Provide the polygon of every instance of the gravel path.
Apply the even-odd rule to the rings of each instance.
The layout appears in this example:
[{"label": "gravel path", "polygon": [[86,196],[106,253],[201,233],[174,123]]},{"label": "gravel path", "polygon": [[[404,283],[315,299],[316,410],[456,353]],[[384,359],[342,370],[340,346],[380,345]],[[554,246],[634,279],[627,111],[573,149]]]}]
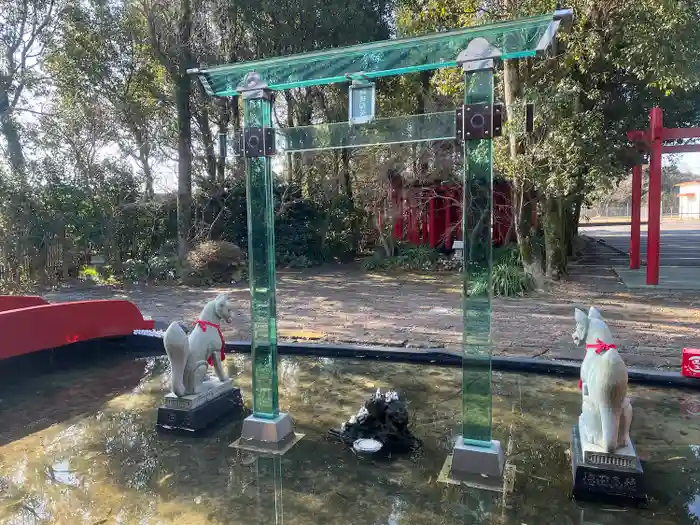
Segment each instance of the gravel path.
[{"label": "gravel path", "polygon": [[[609,323],[628,365],[674,369],[680,367],[682,347],[700,347],[700,298],[693,294],[628,292],[610,268],[609,258],[615,256],[607,248],[590,241],[582,259],[572,265],[570,279],[553,285],[547,290],[525,298],[495,299],[493,306],[494,353],[498,354],[559,359],[582,360],[584,349],[572,347],[571,335],[574,329],[573,307],[599,306]],[[456,274],[414,275],[405,274],[389,275],[367,274],[348,266],[298,271],[282,271],[278,273],[278,326],[282,340],[311,340],[397,346],[459,348],[461,337],[460,281]],[[178,286],[133,285],[118,289],[104,287],[70,288],[43,294],[51,302],[105,298],[125,298],[134,302],[145,314],[162,321],[182,320],[192,322],[206,302],[219,293],[228,293],[238,314],[233,324],[223,330],[228,340],[248,339],[249,319],[249,292],[245,285],[201,289]]]}]

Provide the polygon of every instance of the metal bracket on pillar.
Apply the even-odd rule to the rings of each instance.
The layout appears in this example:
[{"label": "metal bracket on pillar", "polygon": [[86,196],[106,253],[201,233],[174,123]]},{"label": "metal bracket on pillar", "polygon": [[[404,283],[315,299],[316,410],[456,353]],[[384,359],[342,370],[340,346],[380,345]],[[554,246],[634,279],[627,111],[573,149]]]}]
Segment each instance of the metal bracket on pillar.
[{"label": "metal bracket on pillar", "polygon": [[483,139],[491,139],[502,135],[503,113],[503,104],[499,103],[493,105],[485,104],[478,104],[464,105],[456,109],[456,139],[458,143],[464,140]]},{"label": "metal bracket on pillar", "polygon": [[[466,104],[456,110],[456,138],[457,142],[476,139],[491,139],[502,135],[503,109],[503,104]],[[465,73],[472,73],[488,69],[493,70],[495,66],[494,61],[502,55],[501,51],[484,38],[479,37],[471,41],[465,50],[459,53],[456,61],[462,68]]]},{"label": "metal bracket on pillar", "polygon": [[274,156],[276,152],[275,143],[274,128],[246,127],[243,132],[243,144],[244,156],[250,158],[269,156]]},{"label": "metal bracket on pillar", "polygon": [[[244,126],[242,137],[239,143],[245,157],[254,158],[254,157],[273,156],[276,154],[276,149],[274,129],[269,127]],[[263,100],[274,101],[274,93],[256,72],[251,72],[246,75],[241,83],[236,89],[241,95],[244,100]]]}]

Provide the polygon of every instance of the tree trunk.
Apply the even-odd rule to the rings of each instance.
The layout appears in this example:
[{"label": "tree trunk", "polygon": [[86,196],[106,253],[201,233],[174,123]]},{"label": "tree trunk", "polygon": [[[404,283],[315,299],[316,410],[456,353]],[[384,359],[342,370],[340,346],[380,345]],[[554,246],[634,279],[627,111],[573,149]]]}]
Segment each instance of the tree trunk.
[{"label": "tree trunk", "polygon": [[68,280],[72,259],[72,255],[73,251],[72,242],[66,232],[65,221],[60,230],[59,242],[61,258],[61,272],[60,279],[63,283]]},{"label": "tree trunk", "polygon": [[579,233],[579,228],[581,212],[584,199],[583,194],[577,196],[574,203],[573,220],[573,233],[574,237],[577,237]]},{"label": "tree trunk", "polygon": [[[235,118],[232,129],[229,128],[232,118],[232,113],[236,113],[237,117],[237,107],[238,97],[233,97],[230,99],[223,99],[224,101],[219,108],[218,121],[218,128],[219,134],[226,134],[228,143],[229,134],[237,132],[238,128],[237,123]],[[226,158],[219,156],[216,166],[216,179],[219,184],[224,184],[226,173]]]},{"label": "tree trunk", "polygon": [[206,170],[210,182],[215,183],[217,179],[217,157],[216,152],[217,148],[215,142],[210,123],[207,96],[201,87],[201,83],[198,83],[200,87],[201,103],[200,107],[195,106],[195,118],[202,137],[202,142],[204,147]]},{"label": "tree trunk", "polygon": [[[514,227],[524,270],[534,281],[539,288],[543,285],[542,261],[541,252],[537,244],[536,231],[534,220],[536,216],[534,192],[530,184],[522,175],[517,174],[512,181],[512,197],[511,202]],[[506,60],[504,64],[504,87],[507,112],[515,109],[516,102],[521,95],[521,83],[517,60]],[[516,164],[518,156],[523,155],[525,150],[522,143],[518,142],[516,134],[509,134],[509,143],[511,160]]]},{"label": "tree trunk", "polygon": [[26,164],[22,146],[18,127],[8,110],[5,114],[0,114],[0,129],[6,141],[9,160],[13,173],[20,176],[24,180]]},{"label": "tree trunk", "polygon": [[567,204],[565,212],[566,224],[567,248],[567,255],[570,257],[574,255],[574,250],[576,241],[578,234],[578,219],[583,199],[583,195],[576,195],[572,198],[570,198]]},{"label": "tree trunk", "polygon": [[154,179],[150,163],[150,145],[146,142],[142,142],[139,147],[139,153],[140,161],[144,176],[145,182],[145,190],[144,197],[147,202],[153,200],[154,194]]},{"label": "tree trunk", "polygon": [[351,151],[347,148],[342,148],[341,153],[342,184],[345,196],[347,200],[347,204],[351,214],[351,232],[352,230],[350,251],[354,254],[359,250],[359,245],[361,237],[360,225],[358,220],[354,198],[351,170],[350,165]]},{"label": "tree trunk", "polygon": [[566,222],[564,204],[566,199],[558,198],[548,198],[545,203],[545,209],[543,215],[543,222],[545,245],[546,261],[546,273],[547,277],[557,280],[567,273],[567,258],[568,244],[566,239],[565,226]]},{"label": "tree trunk", "polygon": [[181,77],[177,81],[175,88],[175,98],[177,110],[178,130],[178,180],[177,203],[177,228],[178,250],[178,263],[182,268],[188,251],[188,244],[191,226],[192,214],[191,137],[190,79],[182,65]]}]

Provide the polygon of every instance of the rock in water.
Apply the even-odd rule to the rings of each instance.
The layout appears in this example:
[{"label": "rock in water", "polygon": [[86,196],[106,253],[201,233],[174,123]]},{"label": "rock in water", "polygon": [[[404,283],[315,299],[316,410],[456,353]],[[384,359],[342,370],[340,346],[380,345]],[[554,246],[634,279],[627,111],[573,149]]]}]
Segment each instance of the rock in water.
[{"label": "rock in water", "polygon": [[420,440],[414,436],[409,428],[409,415],[406,405],[394,391],[383,393],[378,389],[364,404],[358,413],[342,425],[341,430],[336,436],[343,441],[350,444],[356,440],[365,438],[374,439],[382,443],[384,451],[388,453],[408,453],[420,447]]}]

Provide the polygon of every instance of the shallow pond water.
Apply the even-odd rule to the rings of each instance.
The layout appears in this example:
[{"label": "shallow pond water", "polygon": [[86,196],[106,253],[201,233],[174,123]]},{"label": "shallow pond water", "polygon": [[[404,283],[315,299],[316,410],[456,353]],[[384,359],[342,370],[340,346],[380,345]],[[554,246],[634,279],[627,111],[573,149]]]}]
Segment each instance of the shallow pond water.
[{"label": "shallow pond water", "polygon": [[[458,427],[461,373],[458,369],[360,361],[284,357],[280,363],[280,397],[283,410],[290,412],[304,438],[282,458],[264,458],[228,447],[240,434],[241,422],[232,422],[206,437],[178,437],[155,432],[156,409],[166,389],[168,360],[153,357],[93,363],[59,373],[37,375],[0,387],[0,523],[11,525],[46,524],[187,524],[388,525],[449,524],[530,525],[553,524],[700,524],[700,418],[687,408],[698,399],[690,392],[631,386],[634,412],[633,433],[651,489],[649,509],[634,510],[577,504],[570,499],[571,472],[568,452],[570,431],[580,409],[580,396],[575,380],[530,375],[494,374],[494,434],[507,448],[511,475],[505,496],[436,482]],[[365,398],[379,387],[397,389],[409,405],[414,431],[423,441],[422,450],[410,457],[375,460],[357,457],[350,449],[327,438],[327,431],[356,412]],[[250,367],[248,358],[233,354],[224,362],[246,397],[250,389]]]}]

